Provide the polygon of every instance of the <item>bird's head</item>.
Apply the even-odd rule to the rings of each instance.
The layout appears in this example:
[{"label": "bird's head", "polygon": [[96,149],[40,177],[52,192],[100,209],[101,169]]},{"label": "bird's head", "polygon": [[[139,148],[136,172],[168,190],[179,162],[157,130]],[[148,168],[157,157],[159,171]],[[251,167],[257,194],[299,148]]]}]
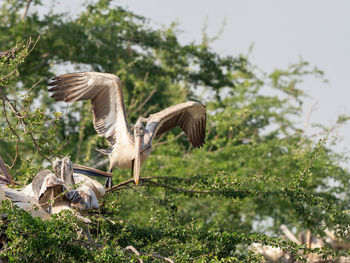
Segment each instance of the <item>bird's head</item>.
[{"label": "bird's head", "polygon": [[53,163],[53,168],[54,172],[57,177],[58,178],[62,180],[65,184],[70,186],[74,185],[73,172],[73,165],[69,158],[70,157],[65,157],[61,159],[56,158],[56,159]]},{"label": "bird's head", "polygon": [[142,119],[138,119],[134,127],[134,134],[135,138],[137,136],[143,136],[145,133],[145,128],[141,120]]}]

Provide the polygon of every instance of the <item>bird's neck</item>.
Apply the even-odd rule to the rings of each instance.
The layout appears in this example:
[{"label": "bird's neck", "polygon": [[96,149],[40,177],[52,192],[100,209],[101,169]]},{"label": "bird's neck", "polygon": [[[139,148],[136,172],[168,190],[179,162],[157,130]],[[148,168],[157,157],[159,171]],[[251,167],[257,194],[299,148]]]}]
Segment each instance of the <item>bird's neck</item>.
[{"label": "bird's neck", "polygon": [[63,176],[63,180],[65,185],[68,190],[72,189],[75,183],[73,176],[73,173],[69,174],[64,174]]}]

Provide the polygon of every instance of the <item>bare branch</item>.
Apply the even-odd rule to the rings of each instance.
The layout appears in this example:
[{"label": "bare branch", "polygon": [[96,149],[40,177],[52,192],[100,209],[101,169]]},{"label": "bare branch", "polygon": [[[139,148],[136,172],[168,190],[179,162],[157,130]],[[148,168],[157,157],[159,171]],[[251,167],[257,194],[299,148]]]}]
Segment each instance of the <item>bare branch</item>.
[{"label": "bare branch", "polygon": [[311,231],[312,230],[308,229],[306,235],[306,244],[308,248],[311,248]]},{"label": "bare branch", "polygon": [[15,158],[14,158],[12,163],[10,167],[9,165],[9,170],[11,170],[15,164],[16,161],[18,156],[18,146],[21,138],[12,126],[8,118],[5,103],[4,99],[3,102],[3,110],[6,121],[10,129],[17,139],[16,142],[16,151]]},{"label": "bare branch", "polygon": [[17,51],[18,51],[19,47],[17,44],[16,46],[8,50],[4,51],[0,51],[0,58],[5,57],[6,57],[5,61],[9,59],[10,58],[12,58]]},{"label": "bare branch", "polygon": [[[116,185],[115,185],[111,188],[106,191],[106,193],[111,192],[118,190],[119,190],[124,186],[128,185],[132,183],[134,183],[134,179],[130,179],[128,180],[127,180]],[[143,177],[145,178],[140,178],[140,182],[141,182],[147,179],[152,179],[152,177]]]},{"label": "bare branch", "polygon": [[136,250],[133,246],[128,246],[122,251],[130,251],[132,252],[138,257],[140,263],[143,263],[142,259],[139,258],[142,255],[147,255],[147,256],[155,258],[164,260],[165,261],[170,263],[174,263],[175,262],[171,259],[163,256],[157,253],[148,254],[144,252],[140,252]]},{"label": "bare branch", "polygon": [[[46,156],[41,152],[43,149],[33,135],[32,132],[28,131],[28,125],[25,119],[26,115],[26,112],[25,114],[21,114],[14,103],[9,99],[3,90],[4,86],[0,85],[0,94],[3,101],[3,108],[6,121],[9,126],[10,129],[17,139],[16,142],[16,155],[14,161],[10,167],[11,169],[14,165],[18,155],[18,145],[20,141],[20,137],[19,135],[11,125],[6,112],[5,102],[6,102],[13,113],[14,113],[18,120],[21,125],[23,126],[24,134],[28,135],[32,141],[39,155],[50,162],[52,162],[50,158]],[[29,53],[31,52],[39,40],[40,35],[32,46],[32,41],[31,39],[27,42],[26,47]],[[41,79],[36,83],[28,90],[27,94],[36,86],[43,80]],[[32,48],[29,50],[30,46]]]},{"label": "bare branch", "polygon": [[0,79],[0,83],[9,78],[13,75],[16,74],[18,74],[17,69],[17,68],[13,70],[13,71],[1,78]]},{"label": "bare branch", "polygon": [[4,176],[5,176],[9,183],[13,186],[15,186],[15,182],[14,182],[7,169],[6,168],[5,164],[1,157],[0,158],[0,170]]},{"label": "bare branch", "polygon": [[39,145],[37,141],[34,137],[32,133],[27,130],[28,126],[26,121],[25,120],[25,115],[22,116],[15,106],[11,101],[5,94],[2,89],[2,87],[0,84],[0,94],[3,100],[7,102],[10,108],[13,112],[22,125],[23,125],[24,133],[30,137],[39,155],[50,162],[52,162],[50,158],[41,153],[42,148]]},{"label": "bare branch", "polygon": [[26,4],[25,9],[21,17],[22,20],[26,17],[31,3],[33,1],[31,0],[27,0]]},{"label": "bare branch", "polygon": [[[158,254],[150,254],[149,256],[159,259],[161,259],[165,261],[170,263],[174,263],[174,261],[172,259],[162,256]],[[146,256],[146,253],[142,253],[140,254],[145,254]]]},{"label": "bare branch", "polygon": [[176,140],[184,134],[182,131],[180,133],[170,140],[168,140],[160,142],[154,144],[153,147],[155,147],[161,145],[166,144],[168,143]]},{"label": "bare branch", "polygon": [[157,104],[153,104],[155,105],[151,105],[150,108],[149,106],[147,111],[142,114],[145,116],[146,116],[157,107],[160,105]]},{"label": "bare branch", "polygon": [[155,89],[153,89],[149,95],[147,97],[139,106],[136,110],[136,112],[139,112],[143,107],[152,97],[157,90]]},{"label": "bare branch", "polygon": [[297,243],[298,245],[302,244],[301,241],[298,240],[292,232],[288,229],[286,225],[281,225],[281,227],[280,228],[287,238],[293,242]]},{"label": "bare branch", "polygon": [[317,100],[310,108],[305,121],[303,129],[304,133],[306,131],[309,125],[312,113],[316,110],[316,107],[318,103]]},{"label": "bare branch", "polygon": [[130,251],[134,253],[139,259],[139,262],[142,263],[143,263],[143,260],[139,258],[141,255],[133,246],[128,246],[124,249],[122,250],[125,251]]},{"label": "bare branch", "polygon": [[[18,52],[22,49],[24,42],[23,40],[22,42],[18,44],[14,47],[9,50],[0,53],[0,58],[5,56],[7,61],[9,58],[13,58],[16,56],[16,52]],[[33,42],[31,38],[26,42],[24,50],[29,52],[27,54],[19,52],[19,56],[21,56],[24,58],[28,56],[33,50],[37,44],[40,38],[40,34],[34,43]],[[18,69],[19,64],[21,63],[19,59],[18,61],[15,65],[13,71],[12,71],[0,79],[0,83],[6,80],[9,80],[11,76],[15,74],[17,75],[19,74],[17,69]]]},{"label": "bare branch", "polygon": [[28,95],[32,90],[33,89],[45,78],[43,76],[41,79],[34,84],[33,84],[31,88],[27,90],[29,91],[26,92],[26,96],[28,96]]},{"label": "bare branch", "polygon": [[[216,193],[219,191],[202,190],[204,191],[198,190],[191,190],[182,188],[178,188],[170,186],[153,181],[151,180],[154,179],[160,179],[160,178],[164,179],[168,177],[143,177],[139,179],[140,185],[141,186],[151,185],[163,188],[169,189],[180,192],[189,193],[205,194],[212,193]],[[134,179],[129,179],[114,186],[106,191],[106,193],[107,193],[119,190],[124,189],[125,186],[131,187],[135,187],[133,186],[129,186],[129,184],[134,184]]]},{"label": "bare branch", "polygon": [[117,224],[112,220],[99,214],[95,214],[92,216],[101,218],[109,222],[113,225]]}]

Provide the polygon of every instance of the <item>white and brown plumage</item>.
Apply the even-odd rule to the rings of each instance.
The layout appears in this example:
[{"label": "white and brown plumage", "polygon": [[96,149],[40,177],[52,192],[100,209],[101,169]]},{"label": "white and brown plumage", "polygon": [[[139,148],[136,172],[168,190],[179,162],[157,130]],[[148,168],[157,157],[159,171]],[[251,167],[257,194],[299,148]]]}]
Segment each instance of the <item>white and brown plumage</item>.
[{"label": "white and brown plumage", "polygon": [[[152,141],[154,137],[171,129],[177,126],[181,127],[194,147],[201,147],[204,143],[205,138],[206,116],[206,111],[204,106],[198,102],[190,101],[169,107],[157,113],[151,115],[147,118],[140,117],[135,124],[133,135],[130,131],[127,124],[122,88],[120,79],[113,74],[92,72],[84,72],[80,73],[72,73],[59,76],[53,79],[49,86],[54,86],[48,91],[55,92],[52,97],[58,101],[73,102],[81,100],[91,100],[93,115],[93,122],[95,129],[100,136],[104,136],[112,147],[112,151],[109,154],[110,162],[109,171],[111,172],[116,166],[122,169],[133,168],[135,183],[138,184],[140,169],[141,162],[147,159],[151,151]],[[145,127],[142,122],[147,122]]]},{"label": "white and brown plumage", "polygon": [[[51,214],[57,213],[65,209],[75,208],[82,212],[82,211],[90,209],[97,209],[99,206],[98,201],[105,193],[104,187],[98,182],[80,173],[85,170],[88,174],[100,176],[106,176],[104,175],[100,175],[95,169],[91,169],[87,167],[73,164],[67,156],[62,159],[56,159],[53,163],[53,171],[47,170],[40,171],[34,178],[31,184],[27,185],[21,192],[34,199],[40,204],[42,208],[46,210]],[[80,169],[75,169],[76,166]]]},{"label": "white and brown plumage", "polygon": [[11,200],[15,205],[31,214],[33,218],[34,217],[39,217],[44,220],[50,219],[50,215],[43,209],[41,207],[37,200],[21,192],[14,189],[8,187],[3,184],[0,184],[0,203],[7,198]]}]

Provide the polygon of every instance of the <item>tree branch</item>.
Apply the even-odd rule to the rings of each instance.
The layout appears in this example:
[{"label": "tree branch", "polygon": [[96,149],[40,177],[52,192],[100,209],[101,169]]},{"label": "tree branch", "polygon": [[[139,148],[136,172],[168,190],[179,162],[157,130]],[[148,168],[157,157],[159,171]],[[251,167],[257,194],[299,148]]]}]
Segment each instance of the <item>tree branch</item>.
[{"label": "tree branch", "polygon": [[15,186],[15,183],[9,173],[7,169],[6,168],[5,164],[2,158],[0,156],[0,170],[2,173],[6,178],[9,183],[13,186]]},{"label": "tree branch", "polygon": [[4,116],[8,125],[10,129],[17,139],[16,142],[16,152],[15,157],[12,162],[11,166],[9,166],[9,170],[11,170],[15,164],[16,161],[18,156],[18,146],[21,139],[17,132],[15,130],[12,126],[8,118],[6,110],[5,102],[3,99],[3,106]]},{"label": "tree branch", "polygon": [[280,228],[283,233],[284,233],[287,238],[293,242],[297,243],[299,245],[303,244],[301,243],[302,242],[298,240],[292,232],[288,229],[286,225],[281,225]]},{"label": "tree branch", "polygon": [[141,256],[140,252],[139,252],[132,246],[128,246],[124,248],[123,251],[130,251],[134,253],[138,258],[140,263],[143,263],[143,260],[139,258]]},{"label": "tree branch", "polygon": [[[205,194],[212,193],[217,193],[220,191],[206,190],[191,190],[182,188],[178,188],[170,186],[153,181],[151,180],[154,179],[165,179],[169,177],[143,177],[138,180],[143,184],[138,185],[141,186],[151,185],[163,188],[169,189],[180,192],[189,193]],[[134,179],[129,179],[114,186],[106,191],[106,193],[107,193],[119,190],[124,189],[125,186],[132,187],[136,187],[136,185],[132,186],[129,186],[129,184],[134,184]]]},{"label": "tree branch", "polygon": [[[15,115],[19,121],[22,125],[23,126],[24,134],[28,135],[32,141],[39,155],[50,162],[52,162],[50,158],[45,155],[40,151],[44,150],[42,148],[34,137],[32,133],[28,131],[28,125],[25,119],[26,114],[22,115],[17,108],[15,104],[13,104],[11,100],[7,97],[2,88],[4,88],[1,84],[0,87],[0,94],[3,100],[3,104],[6,101],[9,106],[11,110]],[[18,142],[19,135],[11,128],[12,133],[13,131],[16,137]],[[38,84],[40,81],[35,84],[34,85],[31,89]],[[4,114],[6,114],[6,110],[4,108],[5,112]],[[6,117],[7,121],[9,120]]]},{"label": "tree branch", "polygon": [[176,140],[184,134],[184,133],[182,130],[180,133],[175,136],[175,137],[170,140],[166,140],[161,142],[158,142],[153,145],[154,148],[157,146],[161,145],[166,144],[168,143]]},{"label": "tree branch", "polygon": [[136,250],[133,246],[129,245],[131,246],[124,247],[126,248],[122,250],[125,251],[130,251],[132,252],[138,257],[140,263],[143,263],[142,259],[139,258],[142,255],[146,255],[150,257],[156,258],[157,259],[161,259],[165,261],[170,263],[174,263],[175,262],[171,259],[163,256],[157,253],[148,254],[144,252],[140,252]]},{"label": "tree branch", "polygon": [[27,15],[30,5],[32,1],[33,0],[27,0],[25,8],[23,13],[21,17],[22,20],[24,20],[24,19]]}]

